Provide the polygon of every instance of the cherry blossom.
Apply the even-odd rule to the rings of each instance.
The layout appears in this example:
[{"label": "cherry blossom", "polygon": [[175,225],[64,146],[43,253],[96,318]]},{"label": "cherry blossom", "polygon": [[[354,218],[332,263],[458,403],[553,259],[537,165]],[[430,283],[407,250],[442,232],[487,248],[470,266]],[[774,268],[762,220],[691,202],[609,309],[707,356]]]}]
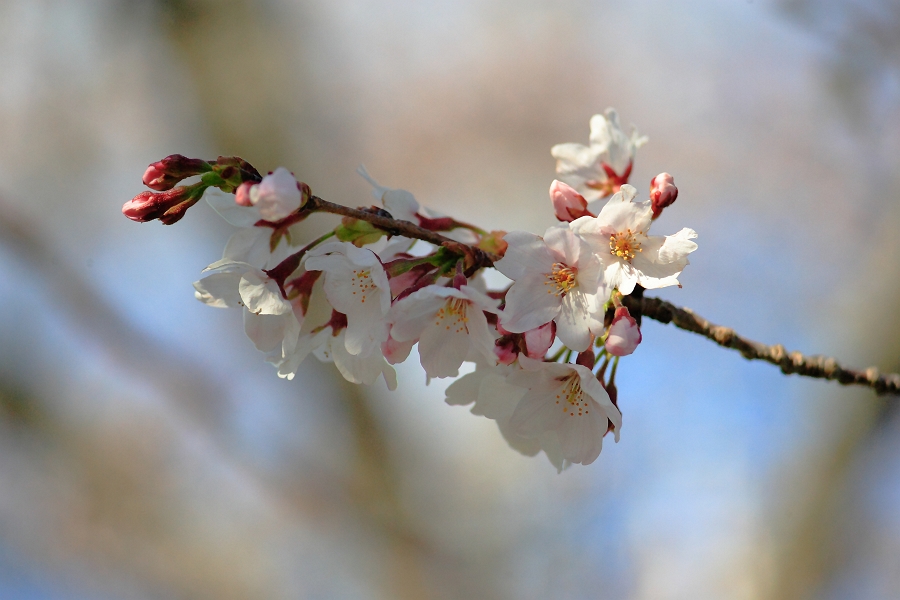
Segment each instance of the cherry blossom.
[{"label": "cherry blossom", "polygon": [[516,432],[510,423],[510,419],[523,396],[527,393],[526,389],[509,384],[505,378],[518,368],[503,366],[489,366],[483,363],[477,363],[476,370],[459,378],[445,390],[446,404],[453,406],[473,405],[470,413],[488,418],[495,421],[503,437],[513,449],[526,456],[534,456],[542,450],[560,473],[568,464],[565,460],[555,431],[546,431],[536,436],[524,436]]},{"label": "cherry blossom", "polygon": [[644,136],[640,136],[633,127],[630,136],[622,130],[617,113],[613,108],[607,108],[604,114],[595,114],[590,121],[590,129],[589,146],[573,143],[558,144],[551,149],[551,155],[557,159],[556,171],[560,178],[580,192],[590,201],[608,196],[618,191],[622,185],[628,182],[636,152],[648,139]]},{"label": "cherry blossom", "polygon": [[597,217],[582,217],[571,224],[572,230],[589,243],[602,264],[604,285],[608,288],[607,293],[615,288],[627,296],[638,283],[649,290],[679,284],[678,277],[688,262],[687,255],[696,250],[697,244],[691,240],[698,236],[693,230],[686,228],[671,236],[651,236],[647,235],[652,219],[651,201],[635,202],[636,188],[627,184],[608,201]]},{"label": "cherry blossom", "polygon": [[345,340],[347,352],[353,355],[366,355],[379,347],[387,338],[386,317],[391,301],[389,282],[379,257],[369,249],[359,248],[348,242],[333,242],[324,244],[310,251],[305,262],[306,269],[312,271],[323,271],[325,275],[324,290],[329,304],[337,311],[347,316],[347,327]]},{"label": "cherry blossom", "polygon": [[259,350],[272,357],[282,358],[294,352],[302,324],[296,314],[292,303],[283,298],[278,285],[261,270],[249,264],[225,260],[221,260],[209,266],[203,271],[207,276],[194,283],[195,297],[207,305],[221,308],[243,306],[245,332]]},{"label": "cherry blossom", "polygon": [[611,421],[617,442],[621,426],[621,414],[610,399],[609,395],[590,369],[578,364],[564,364],[534,361],[525,357],[520,357],[520,363],[525,369],[509,373],[506,383],[529,390],[519,402],[509,420],[513,430],[520,435],[533,437],[548,431],[555,431],[558,437],[563,456],[572,463],[588,465],[599,456],[602,446],[602,441]]},{"label": "cherry blossom", "polygon": [[430,378],[456,377],[460,366],[472,350],[481,354],[484,360],[494,361],[494,339],[490,333],[484,311],[496,313],[499,302],[467,285],[458,288],[430,285],[411,294],[393,305],[388,320],[392,323],[391,337],[400,343],[418,339],[421,364]]},{"label": "cherry blossom", "polygon": [[553,321],[557,324],[557,335],[566,346],[580,352],[590,347],[592,337],[602,330],[601,303],[597,296],[600,272],[600,262],[586,242],[574,234],[567,223],[547,229],[543,238],[530,233],[514,231],[507,234],[504,239],[510,244],[505,256],[493,266],[515,282],[506,295],[506,305],[501,315],[501,326],[510,332],[522,333]]}]

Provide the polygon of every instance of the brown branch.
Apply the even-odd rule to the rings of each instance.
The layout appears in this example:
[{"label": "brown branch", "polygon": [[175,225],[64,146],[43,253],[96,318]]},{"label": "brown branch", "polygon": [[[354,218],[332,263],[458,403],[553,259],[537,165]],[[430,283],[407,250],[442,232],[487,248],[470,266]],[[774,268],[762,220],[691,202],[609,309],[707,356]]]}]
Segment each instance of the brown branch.
[{"label": "brown branch", "polygon": [[467,275],[473,274],[479,269],[492,266],[495,261],[501,259],[497,255],[485,251],[477,247],[457,242],[434,231],[420,227],[408,221],[397,220],[377,213],[348,207],[330,202],[316,196],[311,196],[302,210],[310,212],[325,212],[358,219],[365,221],[393,236],[402,236],[425,241],[447,249],[455,253],[465,257]]},{"label": "brown branch", "polygon": [[877,367],[870,367],[862,371],[851,370],[841,366],[834,358],[817,355],[805,356],[799,352],[789,352],[780,344],[770,346],[741,337],[733,329],[713,324],[688,309],[679,307],[658,298],[637,298],[627,295],[622,301],[630,310],[665,324],[672,323],[677,327],[703,336],[724,347],[737,350],[748,360],[763,360],[778,366],[783,373],[837,381],[843,385],[862,385],[872,388],[879,395],[900,394],[900,374],[879,374]]}]

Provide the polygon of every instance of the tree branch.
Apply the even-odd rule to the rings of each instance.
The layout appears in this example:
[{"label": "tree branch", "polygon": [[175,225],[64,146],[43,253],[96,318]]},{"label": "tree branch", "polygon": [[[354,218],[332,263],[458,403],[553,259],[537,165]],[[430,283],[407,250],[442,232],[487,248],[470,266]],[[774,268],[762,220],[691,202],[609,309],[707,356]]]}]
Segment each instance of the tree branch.
[{"label": "tree branch", "polygon": [[356,209],[330,202],[316,196],[311,196],[302,210],[312,212],[325,212],[358,219],[369,223],[391,235],[408,237],[425,241],[447,249],[466,258],[466,271],[471,274],[481,268],[493,266],[494,261],[501,259],[497,255],[485,251],[477,247],[455,241],[434,231],[420,227],[408,221],[404,221],[361,209]]},{"label": "tree branch", "polygon": [[843,385],[863,385],[871,388],[879,395],[897,395],[900,391],[900,374],[879,374],[877,367],[870,367],[861,372],[841,367],[835,358],[816,355],[807,357],[799,352],[789,352],[780,344],[769,346],[740,336],[733,329],[713,324],[688,309],[679,307],[658,298],[637,298],[626,295],[622,302],[632,311],[665,324],[672,323],[677,327],[703,336],[724,347],[737,350],[748,360],[763,360],[778,366],[783,373],[837,381]]},{"label": "tree branch", "polygon": [[[778,366],[783,373],[837,381],[843,385],[863,385],[872,389],[879,395],[900,395],[900,374],[880,374],[876,367],[870,367],[860,372],[840,366],[836,359],[819,355],[805,356],[799,352],[789,352],[780,344],[769,346],[740,336],[733,329],[713,324],[688,309],[679,307],[658,298],[642,297],[642,288],[638,287],[634,293],[621,299],[639,322],[642,315],[665,324],[672,323],[679,328],[699,334],[724,347],[737,350],[748,360],[763,360]],[[490,267],[501,257],[474,246],[454,241],[434,231],[372,211],[351,208],[330,202],[312,195],[302,210],[306,212],[325,212],[363,220],[392,235],[419,239],[445,248],[464,257],[466,261],[466,275],[471,277],[479,268]]]}]

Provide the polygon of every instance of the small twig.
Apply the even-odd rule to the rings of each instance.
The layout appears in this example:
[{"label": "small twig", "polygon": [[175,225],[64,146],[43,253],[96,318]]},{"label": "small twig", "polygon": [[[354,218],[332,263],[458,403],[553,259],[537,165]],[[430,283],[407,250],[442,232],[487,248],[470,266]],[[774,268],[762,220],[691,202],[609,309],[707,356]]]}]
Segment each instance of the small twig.
[{"label": "small twig", "polygon": [[900,394],[900,374],[879,374],[877,367],[870,367],[861,372],[842,367],[834,358],[817,355],[807,357],[799,352],[789,352],[780,344],[770,346],[741,337],[733,329],[713,324],[688,309],[679,307],[658,298],[634,298],[626,295],[622,302],[631,310],[665,324],[672,323],[679,328],[699,334],[724,347],[737,350],[748,360],[763,360],[779,366],[783,373],[838,381],[841,385],[863,385],[871,388],[879,395]]},{"label": "small twig", "polygon": [[473,273],[481,268],[493,266],[494,261],[499,260],[500,257],[476,247],[457,242],[438,233],[418,226],[410,222],[391,218],[372,212],[348,207],[330,202],[316,196],[311,196],[303,210],[310,212],[325,212],[354,218],[368,222],[391,235],[408,237],[425,241],[447,249],[457,254],[466,256],[466,272]]}]

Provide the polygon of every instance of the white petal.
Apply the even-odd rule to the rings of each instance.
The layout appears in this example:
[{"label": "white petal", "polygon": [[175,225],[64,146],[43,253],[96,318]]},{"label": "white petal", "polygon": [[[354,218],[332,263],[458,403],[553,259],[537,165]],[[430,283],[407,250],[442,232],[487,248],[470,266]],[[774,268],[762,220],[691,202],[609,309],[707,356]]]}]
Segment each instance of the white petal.
[{"label": "white petal", "polygon": [[681,260],[697,249],[698,245],[691,240],[697,237],[696,231],[688,228],[685,228],[675,234],[665,237],[665,241],[659,251],[658,258],[659,262],[673,262]]},{"label": "white petal", "polygon": [[591,463],[600,455],[603,436],[608,426],[607,418],[602,412],[596,409],[596,402],[587,402],[586,413],[579,416],[577,412],[567,413],[556,431],[558,435],[562,451],[565,458],[573,463],[586,465]]},{"label": "white petal", "polygon": [[244,324],[245,332],[257,349],[263,352],[271,352],[277,348],[281,349],[284,338],[285,329],[288,323],[285,317],[293,319],[293,315],[256,314],[249,310],[244,309]]},{"label": "white petal", "polygon": [[224,193],[215,188],[208,188],[204,194],[204,197],[209,205],[223,218],[229,223],[234,226],[241,227],[251,227],[262,218],[257,207],[247,207],[236,204],[234,195]]},{"label": "white petal", "polygon": [[557,144],[551,148],[551,155],[557,160],[556,173],[562,175],[577,175],[586,179],[597,179],[602,177],[601,181],[606,179],[605,172],[598,170],[599,155],[603,150],[574,143]]},{"label": "white petal", "polygon": [[559,312],[562,302],[561,298],[555,294],[555,288],[548,284],[546,274],[535,274],[527,276],[516,281],[507,293],[505,310],[501,313],[501,324],[510,332],[521,333],[540,326],[553,320]]},{"label": "white petal", "polygon": [[267,314],[278,315],[292,311],[292,307],[282,296],[275,282],[265,279],[255,272],[248,272],[243,275],[238,286],[241,298],[244,304],[248,309],[257,314]]},{"label": "white petal", "polygon": [[432,323],[424,330],[419,341],[419,352],[421,363],[428,376],[434,378],[450,377],[458,375],[458,370],[468,353],[470,343],[468,334],[464,327],[453,322],[448,319],[441,319],[436,324]]},{"label": "white petal", "polygon": [[439,309],[446,303],[446,299],[436,295],[429,289],[433,286],[428,286],[395,303],[391,308],[388,315],[388,321],[392,323],[391,335],[398,341],[406,341],[418,339],[424,330],[433,320]]},{"label": "white petal", "polygon": [[516,433],[526,436],[535,436],[545,431],[556,429],[562,422],[566,415],[556,403],[556,395],[562,393],[562,386],[558,384],[555,390],[549,392],[541,389],[533,389],[528,391],[519,402],[510,420],[510,425]]},{"label": "white petal", "polygon": [[212,274],[194,283],[195,297],[202,302],[210,306],[221,308],[242,306],[242,303],[238,287],[241,277],[240,273],[221,272]]},{"label": "white petal", "polygon": [[597,319],[595,315],[599,310],[596,296],[582,293],[576,290],[563,297],[561,309],[555,320],[557,327],[557,335],[564,344],[571,349],[580,352],[587,350],[592,340],[591,333],[596,333],[602,329],[602,322]]},{"label": "white petal", "polygon": [[571,266],[575,266],[579,264],[579,259],[582,249],[588,251],[588,245],[570,230],[567,223],[548,228],[544,236],[544,242],[554,256],[554,262],[559,262]]},{"label": "white petal", "polygon": [[518,231],[513,231],[506,234],[503,238],[509,245],[503,258],[493,265],[496,269],[511,279],[517,280],[534,271],[549,272],[555,260],[541,237],[530,233]]},{"label": "white petal", "polygon": [[257,268],[264,268],[270,256],[270,245],[271,229],[253,227],[240,229],[231,236],[226,244],[223,254],[223,260],[242,262],[250,264]]}]

